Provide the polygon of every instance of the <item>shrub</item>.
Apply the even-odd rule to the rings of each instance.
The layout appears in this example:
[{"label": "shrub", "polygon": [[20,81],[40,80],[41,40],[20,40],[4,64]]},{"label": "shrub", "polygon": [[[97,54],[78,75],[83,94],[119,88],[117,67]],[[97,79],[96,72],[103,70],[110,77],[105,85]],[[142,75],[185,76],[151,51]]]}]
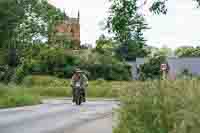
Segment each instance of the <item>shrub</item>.
[{"label": "shrub", "polygon": [[1,65],[0,72],[0,81],[7,84],[8,83],[11,81],[12,81],[13,76],[15,72],[15,69],[11,67],[10,67],[7,65],[3,65],[2,67]]},{"label": "shrub", "polygon": [[22,57],[20,62],[21,62],[19,66],[16,69],[14,77],[15,77],[15,82],[20,83],[26,75],[50,75],[55,76],[61,78],[71,78],[75,68],[78,67],[82,68],[87,74],[89,78],[90,79],[94,80],[100,78],[102,78],[108,80],[127,80],[131,79],[131,75],[130,68],[126,63],[120,61],[114,57],[110,55],[98,54],[100,53],[94,52],[89,51],[91,50],[86,50],[78,52],[66,51],[68,50],[57,48],[47,48],[43,47],[45,48],[35,48],[38,50],[32,49],[27,49],[27,51],[23,51],[24,53],[20,56]]},{"label": "shrub", "polygon": [[0,65],[7,65],[8,63],[8,49],[4,49],[0,48]]},{"label": "shrub", "polygon": [[104,55],[96,53],[91,53],[91,54],[87,56],[89,56],[88,60],[80,61],[84,63],[80,64],[80,68],[86,71],[89,75],[88,75],[90,79],[95,80],[101,78],[107,80],[130,80],[131,78],[131,67],[127,64],[125,62],[121,62],[114,57],[110,55]]},{"label": "shrub", "polygon": [[139,74],[140,76],[138,77],[142,80],[153,79],[160,79],[161,75],[160,66],[162,63],[166,63],[166,57],[161,55],[157,55],[153,57],[152,57],[144,64],[140,66],[139,71],[140,71]]},{"label": "shrub", "polygon": [[118,126],[115,130],[115,133],[176,133],[197,133],[200,129],[200,113],[199,115],[200,108],[199,103],[200,105],[200,88],[199,90],[200,82],[197,80],[182,80],[178,81],[163,81],[135,82],[130,86],[125,89],[121,91],[121,108],[119,112],[119,121]]}]

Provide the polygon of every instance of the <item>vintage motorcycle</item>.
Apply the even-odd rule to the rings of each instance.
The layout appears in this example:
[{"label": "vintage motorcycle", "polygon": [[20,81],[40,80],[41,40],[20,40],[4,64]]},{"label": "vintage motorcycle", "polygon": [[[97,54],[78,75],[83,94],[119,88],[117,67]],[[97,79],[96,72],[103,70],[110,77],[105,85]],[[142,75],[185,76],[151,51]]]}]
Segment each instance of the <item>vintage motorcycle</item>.
[{"label": "vintage motorcycle", "polygon": [[80,83],[78,82],[77,82],[74,87],[75,87],[75,101],[76,105],[81,105],[81,103],[83,102],[84,96],[83,98],[84,94],[83,96],[84,92],[84,89],[82,88]]}]

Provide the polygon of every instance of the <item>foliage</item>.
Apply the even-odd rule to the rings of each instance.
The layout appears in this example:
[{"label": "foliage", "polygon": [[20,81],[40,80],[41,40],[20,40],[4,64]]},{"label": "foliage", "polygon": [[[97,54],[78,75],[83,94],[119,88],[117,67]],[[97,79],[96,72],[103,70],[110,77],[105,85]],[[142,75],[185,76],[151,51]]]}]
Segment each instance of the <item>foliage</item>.
[{"label": "foliage", "polygon": [[81,59],[81,64],[78,66],[87,72],[90,79],[94,79],[93,80],[101,78],[107,80],[130,80],[131,78],[130,66],[128,65],[124,62],[120,61],[115,57],[111,56],[113,55],[108,55],[100,54],[95,52],[88,54],[88,58]]},{"label": "foliage", "polygon": [[8,64],[8,50],[4,49],[1,49],[0,47],[0,64],[1,66],[4,65]]},{"label": "foliage", "polygon": [[20,84],[24,77],[30,74],[39,75],[51,75],[62,78],[71,78],[75,68],[80,67],[85,70],[88,75],[90,79],[96,79],[101,78],[111,80],[129,80],[131,77],[130,71],[130,67],[125,63],[119,60],[111,55],[100,54],[99,52],[88,50],[73,51],[60,48],[54,48],[46,46],[35,46],[35,47],[23,49],[19,50],[20,61],[16,69],[5,64],[4,66],[9,68],[5,70],[0,70],[1,72],[0,74],[1,80],[8,82],[13,81]]},{"label": "foliage", "polygon": [[146,52],[144,48],[145,44],[145,41],[143,36],[143,32],[146,28],[147,30],[147,25],[144,20],[143,16],[138,13],[137,0],[111,0],[110,14],[109,15],[107,24],[107,28],[108,28],[110,32],[114,33],[115,37],[116,40],[120,42],[120,46],[117,52],[124,58],[130,60],[135,60],[136,56],[135,55],[139,53],[139,56],[146,56]]},{"label": "foliage", "polygon": [[[150,11],[151,11],[156,14],[166,14],[167,13],[167,9],[166,4],[168,0],[154,0],[152,6],[150,7]],[[196,1],[198,6],[200,5],[200,0],[194,0],[192,1]]]},{"label": "foliage", "polygon": [[[63,79],[58,78],[49,76],[36,76],[32,75],[34,76],[29,76],[24,79],[22,83],[24,85],[28,87],[29,88],[28,91],[29,92],[32,94],[43,96],[52,97],[62,97],[71,96],[71,89],[69,80]],[[97,80],[95,81],[89,81],[89,85],[87,89],[87,97],[117,97],[118,95],[118,90],[113,86],[117,86],[120,88],[120,86],[118,86],[121,83],[119,82],[110,82],[103,80]],[[121,87],[125,86],[125,84],[122,86]]]},{"label": "foliage", "polygon": [[181,57],[200,57],[200,48],[198,47],[194,48],[196,47],[179,47],[181,48],[177,48],[175,52],[176,56]]},{"label": "foliage", "polygon": [[25,91],[23,87],[17,86],[6,85],[6,86],[2,84],[0,84],[0,108],[4,108],[13,107],[22,106],[33,105],[41,103],[40,100],[39,96],[34,95],[29,93]]},{"label": "foliage", "polygon": [[89,79],[96,79],[101,78],[109,80],[129,80],[131,77],[130,71],[130,67],[125,63],[120,61],[116,58],[110,55],[101,54],[95,51],[84,50],[79,52],[74,52],[59,48],[37,47],[38,48],[26,49],[20,53],[23,53],[21,57],[21,62],[19,66],[17,67],[15,75],[15,82],[20,83],[24,77],[25,76],[30,74],[43,75],[53,75],[57,77],[64,78],[71,78],[75,68],[79,67],[86,71],[89,77]]},{"label": "foliage", "polygon": [[[20,1],[14,0],[1,0],[0,3],[0,14],[1,18],[0,23],[0,37],[1,35],[0,42],[0,47],[2,47],[4,43],[6,43],[10,38],[14,36],[14,30],[18,25],[21,21],[23,17],[24,13],[25,14],[22,6],[21,5],[21,0]],[[10,6],[11,5],[13,6]]]},{"label": "foliage", "polygon": [[108,26],[109,30],[113,32],[119,41],[122,43],[127,41],[134,37],[135,33],[135,31],[144,29],[145,28],[143,19],[137,12],[136,0],[111,0],[110,14],[108,18]]},{"label": "foliage", "polygon": [[[51,39],[54,37],[52,37],[54,29],[55,29],[55,25],[62,22],[65,18],[67,18],[66,14],[60,10],[49,4],[47,0],[4,0],[0,2],[0,14],[1,18],[0,27],[1,31],[0,32],[1,38],[0,42],[1,46],[8,48],[12,47],[12,48],[28,46],[35,42],[40,42],[45,39],[53,40]],[[51,41],[49,41],[49,44],[51,44]],[[13,6],[8,6],[11,5]]]},{"label": "foliage", "polygon": [[126,60],[135,61],[136,59],[136,57],[145,57],[150,53],[145,47],[147,46],[145,45],[144,44],[134,40],[129,40],[127,44],[127,46],[120,46],[118,50],[118,53],[122,53],[121,54]]},{"label": "foliage", "polygon": [[[34,76],[29,76],[25,77],[25,78],[20,86],[18,85],[6,85],[0,84],[0,108],[4,108],[20,106],[33,105],[41,103],[41,98],[44,97],[66,97],[66,96],[70,97],[72,93],[71,94],[71,89],[69,80],[48,76],[39,76],[32,75]],[[93,98],[102,97],[106,98],[111,98],[118,97],[119,93],[119,90],[124,88],[127,84],[127,82],[110,82],[103,80],[97,80],[95,81],[91,81],[89,82],[89,86],[86,91],[87,91],[87,97]]]},{"label": "foliage", "polygon": [[162,63],[166,63],[166,57],[162,55],[155,55],[154,57],[150,57],[148,61],[149,62],[144,63],[146,64],[141,65],[139,69],[140,69],[139,75],[140,74],[139,78],[142,80],[151,79],[160,79],[161,75],[160,66]]},{"label": "foliage", "polygon": [[[143,31],[147,29],[147,24],[145,23],[144,16],[139,12],[140,8],[147,4],[148,1],[146,0],[140,5],[141,1],[137,0],[110,0],[111,4],[109,15],[107,23],[107,27],[109,31],[110,32],[114,33],[115,39],[119,41],[121,46],[118,51],[122,57],[128,60],[135,60],[136,56],[134,55],[138,55],[141,57],[147,56],[149,54],[148,53],[144,47],[145,47],[145,41],[143,37]],[[153,0],[151,3],[149,10],[155,14],[167,14],[167,9],[166,4],[168,0]],[[200,0],[194,0],[199,4],[200,4]],[[129,42],[132,41],[131,43]]]},{"label": "foliage", "polygon": [[182,69],[181,74],[180,72],[177,76],[177,79],[194,79],[194,78],[198,79],[200,77],[198,75],[191,73],[188,69],[184,68],[186,69]]},{"label": "foliage", "polygon": [[180,80],[176,81],[159,81],[137,82],[133,83],[125,89],[121,90],[121,104],[118,116],[119,121],[118,126],[113,133],[136,133],[134,132],[141,133],[197,133],[200,129],[199,130],[200,125],[199,120],[200,116],[199,115],[200,108],[199,104],[200,98],[199,100],[200,93],[199,88],[200,82],[197,80]]},{"label": "foliage", "polygon": [[108,38],[107,39],[105,35],[101,35],[97,41],[96,42],[96,46],[95,50],[100,53],[103,54],[109,55],[113,55],[114,54],[114,50],[115,46],[114,47],[115,44],[113,40]]},{"label": "foliage", "polygon": [[161,47],[163,48],[160,48],[152,50],[152,54],[154,57],[155,53],[157,55],[167,56],[165,57],[173,56],[173,52],[172,49],[165,46]]},{"label": "foliage", "polygon": [[169,0],[158,0],[154,2],[150,8],[150,12],[151,11],[156,14],[167,14],[166,2]]},{"label": "foliage", "polygon": [[52,75],[65,78],[70,78],[72,74],[74,67],[78,65],[80,63],[79,58],[78,58],[67,53],[64,49],[58,48],[38,47],[40,48],[26,49],[23,53],[21,60],[21,64],[17,67],[15,76],[18,83],[20,83],[25,76],[31,74],[37,74]]}]

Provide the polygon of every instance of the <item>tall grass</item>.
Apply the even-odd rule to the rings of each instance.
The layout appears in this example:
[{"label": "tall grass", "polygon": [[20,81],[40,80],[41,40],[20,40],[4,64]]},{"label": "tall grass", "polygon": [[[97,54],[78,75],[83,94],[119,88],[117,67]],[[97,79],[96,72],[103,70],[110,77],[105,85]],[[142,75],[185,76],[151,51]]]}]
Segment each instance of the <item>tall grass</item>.
[{"label": "tall grass", "polygon": [[1,84],[0,85],[0,108],[4,108],[13,107],[29,105],[33,105],[41,103],[40,98],[39,96],[29,93],[25,91],[26,89],[20,86],[5,85]]},{"label": "tall grass", "polygon": [[[0,84],[0,108],[11,107],[21,106],[39,104],[42,98],[51,97],[71,97],[72,95],[72,89],[70,86],[70,81],[65,79],[61,79],[53,77],[47,76],[29,76],[24,79],[22,84],[20,85],[6,85]],[[94,81],[90,81],[89,84],[88,88],[86,90],[87,97],[97,98],[98,97],[110,98],[111,97],[118,97],[120,88],[121,87],[121,82],[110,82],[103,80],[98,80]]]},{"label": "tall grass", "polygon": [[137,82],[133,83],[125,89],[121,90],[121,108],[119,111],[119,122],[117,127],[114,132],[117,133],[198,133],[200,130],[200,81],[196,80],[181,80],[177,81],[159,81]]},{"label": "tall grass", "polygon": [[[71,93],[72,88],[70,86],[70,81],[66,79],[60,79],[55,77],[45,76],[29,76],[25,78],[23,82],[23,85],[27,86],[27,92],[28,90],[31,94],[35,94],[40,96],[57,97],[68,97],[72,96],[72,91]],[[87,97],[117,97],[118,95],[118,90],[113,85],[120,87],[119,84],[121,82],[116,82],[116,83],[103,80],[98,80],[94,81],[90,81],[89,84],[88,88],[86,90]]]}]

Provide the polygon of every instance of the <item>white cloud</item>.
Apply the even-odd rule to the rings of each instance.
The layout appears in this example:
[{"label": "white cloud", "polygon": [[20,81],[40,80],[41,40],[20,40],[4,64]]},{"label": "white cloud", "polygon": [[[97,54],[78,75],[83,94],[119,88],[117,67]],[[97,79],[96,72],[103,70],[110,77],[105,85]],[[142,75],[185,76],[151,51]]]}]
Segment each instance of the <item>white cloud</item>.
[{"label": "white cloud", "polygon": [[162,16],[150,16],[147,18],[147,22],[149,23],[152,28],[153,29],[146,31],[145,35],[148,40],[148,44],[159,47],[163,45],[164,44],[170,47],[174,48],[178,47],[182,45],[198,45],[199,38],[198,33],[200,32],[198,28],[198,26],[200,23],[200,19],[199,17],[200,13],[200,9],[195,8],[195,4],[192,1],[188,0],[180,0],[172,1],[174,0],[169,0],[168,6],[169,8],[168,13],[166,16],[160,15]]}]

